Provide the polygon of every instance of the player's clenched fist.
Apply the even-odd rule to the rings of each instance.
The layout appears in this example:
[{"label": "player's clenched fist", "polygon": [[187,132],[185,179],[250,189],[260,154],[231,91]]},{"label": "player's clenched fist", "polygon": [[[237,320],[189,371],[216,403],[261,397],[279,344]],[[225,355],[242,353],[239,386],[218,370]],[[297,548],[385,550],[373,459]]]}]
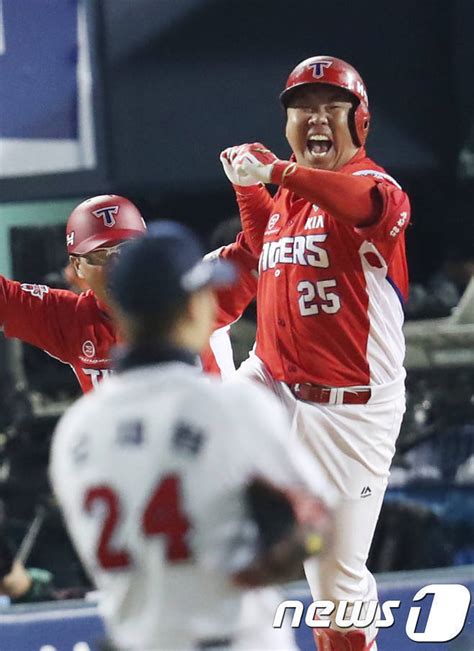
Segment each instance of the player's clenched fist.
[{"label": "player's clenched fist", "polygon": [[278,159],[270,150],[260,143],[254,143],[250,144],[242,145],[234,160],[233,164],[235,168],[240,175],[246,174],[255,178],[262,183],[270,183],[273,166]]},{"label": "player's clenched fist", "polygon": [[259,180],[246,172],[244,170],[238,171],[235,162],[239,154],[250,145],[244,144],[242,145],[230,147],[221,152],[220,159],[224,169],[225,174],[232,184],[242,186],[250,186],[259,184]]},{"label": "player's clenched fist", "polygon": [[240,149],[235,158],[233,164],[239,174],[247,174],[257,179],[264,184],[275,182],[272,178],[273,172],[277,166],[282,167],[283,178],[289,170],[294,168],[294,164],[287,161],[281,161],[270,150],[260,143],[255,143],[247,145],[243,145]]}]

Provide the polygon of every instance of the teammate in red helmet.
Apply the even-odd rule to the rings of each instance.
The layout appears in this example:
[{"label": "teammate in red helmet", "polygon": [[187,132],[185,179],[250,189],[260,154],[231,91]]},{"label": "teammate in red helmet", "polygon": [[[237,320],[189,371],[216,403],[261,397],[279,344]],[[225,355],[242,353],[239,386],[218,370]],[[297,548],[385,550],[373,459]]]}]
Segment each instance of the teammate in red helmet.
[{"label": "teammate in red helmet", "polygon": [[85,200],[74,209],[69,217],[66,228],[66,243],[71,262],[79,278],[83,278],[100,301],[107,302],[106,277],[105,272],[106,264],[111,257],[120,251],[120,247],[127,241],[143,235],[146,230],[146,225],[142,216],[134,204],[126,198],[115,195],[102,195]]},{"label": "teammate in red helmet", "polygon": [[81,256],[90,252],[141,236],[147,230],[144,220],[136,206],[126,198],[115,195],[102,195],[85,200],[74,209],[69,217],[66,228],[66,242],[69,255]]},{"label": "teammate in red helmet", "polygon": [[[408,282],[404,234],[410,219],[409,199],[398,183],[367,156],[365,145],[370,123],[368,97],[363,79],[350,64],[330,56],[315,56],[300,62],[290,74],[280,98],[286,113],[286,137],[293,153],[289,159],[280,159],[261,142],[230,147],[220,154],[224,170],[236,192],[243,229],[238,241],[221,252],[222,257],[232,260],[247,259],[250,250],[259,261],[257,338],[254,352],[238,371],[240,379],[266,383],[286,405],[295,429],[319,464],[329,488],[335,488],[339,496],[334,543],[318,568],[307,562],[305,572],[314,598],[337,602],[377,600],[376,581],[365,566],[383,498],[405,406],[404,377],[403,302],[407,296]],[[330,629],[318,628],[314,638],[320,651],[376,651],[376,629],[372,624],[363,630],[340,630],[332,620]],[[239,299],[232,288],[219,298],[229,315]],[[273,197],[266,188],[267,183],[278,186]]]},{"label": "teammate in red helmet", "polygon": [[78,295],[71,291],[50,288],[46,285],[22,284],[0,276],[0,323],[7,337],[14,337],[40,348],[73,368],[83,391],[91,390],[109,371],[110,359],[109,350],[117,340],[116,328],[109,315],[106,275],[106,265],[127,241],[143,235],[146,231],[146,225],[137,207],[126,198],[116,195],[104,195],[88,199],[77,206],[69,217],[66,230],[66,243],[68,252],[76,273],[91,288]]}]

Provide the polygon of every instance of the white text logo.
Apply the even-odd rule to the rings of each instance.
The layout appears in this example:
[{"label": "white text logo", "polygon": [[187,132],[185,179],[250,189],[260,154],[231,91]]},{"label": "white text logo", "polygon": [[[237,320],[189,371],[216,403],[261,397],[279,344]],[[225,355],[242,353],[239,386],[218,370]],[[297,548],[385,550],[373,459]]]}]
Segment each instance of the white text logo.
[{"label": "white text logo", "polygon": [[21,284],[21,288],[22,290],[30,293],[41,300],[43,300],[43,296],[49,292],[49,287],[44,285],[23,283],[25,284]]},{"label": "white text logo", "polygon": [[109,228],[113,227],[116,222],[114,216],[119,212],[119,205],[104,207],[91,212],[96,218],[102,218],[104,226],[109,227]]},{"label": "white text logo", "polygon": [[[422,610],[418,605],[410,607],[405,629],[408,638],[416,642],[448,642],[456,638],[462,631],[466,622],[471,602],[471,596],[468,587],[458,584],[431,584],[420,589],[413,597],[413,602],[419,602],[428,596],[434,596],[424,630],[416,632]],[[401,604],[400,600],[390,600],[380,604],[375,601],[364,602],[360,601],[351,602],[341,601],[337,605],[330,601],[315,601],[309,605],[304,616],[304,623],[311,628],[328,628],[331,623],[330,617],[339,628],[364,628],[374,624],[376,628],[391,628],[395,622],[393,611],[399,609]],[[276,611],[273,623],[273,628],[281,628],[287,611],[292,612],[291,627],[298,628],[303,621],[304,605],[300,600],[288,600],[280,604]]]},{"label": "white text logo", "polygon": [[264,271],[274,268],[278,264],[296,264],[321,268],[329,268],[329,260],[327,252],[316,244],[326,241],[327,234],[319,234],[317,235],[312,235],[289,237],[284,237],[277,241],[264,243],[260,259],[260,269]]}]

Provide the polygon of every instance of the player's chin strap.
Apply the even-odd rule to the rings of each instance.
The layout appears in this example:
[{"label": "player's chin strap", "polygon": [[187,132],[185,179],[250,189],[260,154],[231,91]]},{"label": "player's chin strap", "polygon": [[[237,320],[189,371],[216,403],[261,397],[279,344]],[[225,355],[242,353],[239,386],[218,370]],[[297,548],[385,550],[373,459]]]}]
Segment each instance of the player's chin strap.
[{"label": "player's chin strap", "polygon": [[377,651],[377,647],[375,639],[370,642],[366,642],[365,634],[361,631],[354,630],[343,633],[329,629],[314,629],[313,632],[317,651]]}]

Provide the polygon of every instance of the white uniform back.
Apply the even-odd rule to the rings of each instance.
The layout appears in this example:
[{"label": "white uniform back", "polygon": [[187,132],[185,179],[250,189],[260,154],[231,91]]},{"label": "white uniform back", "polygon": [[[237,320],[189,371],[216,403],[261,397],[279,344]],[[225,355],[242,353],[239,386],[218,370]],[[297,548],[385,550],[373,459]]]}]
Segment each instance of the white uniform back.
[{"label": "white uniform back", "polygon": [[102,608],[112,639],[122,648],[141,650],[195,650],[199,641],[230,636],[238,646],[237,625],[242,593],[225,578],[232,564],[244,563],[254,552],[255,530],[246,513],[242,491],[248,479],[260,475],[279,485],[304,486],[319,494],[321,484],[308,455],[290,433],[285,414],[276,400],[264,389],[238,384],[223,385],[203,378],[194,367],[178,362],[137,368],[117,375],[77,402],[60,421],[53,442],[50,471],[53,486],[65,515],[67,526],[81,558],[103,596]]}]

